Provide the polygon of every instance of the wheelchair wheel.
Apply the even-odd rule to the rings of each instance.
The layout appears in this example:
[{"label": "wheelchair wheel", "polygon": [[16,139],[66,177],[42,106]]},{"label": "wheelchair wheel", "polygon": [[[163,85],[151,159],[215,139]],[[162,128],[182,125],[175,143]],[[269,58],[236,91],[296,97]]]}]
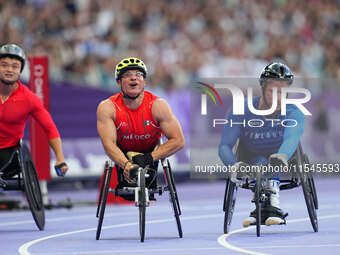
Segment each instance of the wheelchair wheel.
[{"label": "wheelchair wheel", "polygon": [[229,232],[231,224],[233,214],[235,206],[236,200],[237,190],[237,186],[228,178],[227,177],[226,186],[226,187],[224,199],[224,204],[223,209],[225,213],[224,222],[224,233],[226,234]]},{"label": "wheelchair wheel", "polygon": [[45,215],[43,201],[37,174],[36,171],[33,160],[32,159],[29,150],[26,145],[23,145],[20,150],[21,165],[24,190],[29,206],[31,212],[35,222],[39,230],[44,230],[45,222]]},{"label": "wheelchair wheel", "polygon": [[256,231],[257,237],[260,237],[261,223],[261,201],[262,183],[262,175],[260,171],[258,171],[256,175],[255,195],[255,199],[256,213]]},{"label": "wheelchair wheel", "polygon": [[175,186],[175,184],[174,180],[169,161],[167,159],[167,165],[164,169],[165,180],[167,184],[168,189],[170,194],[170,202],[172,205],[177,226],[179,235],[180,239],[181,237],[182,239],[183,235],[180,218],[181,212],[179,204],[179,202]]},{"label": "wheelchair wheel", "polygon": [[[307,172],[308,181],[311,188],[312,195],[315,208],[316,209],[318,209],[318,199],[316,191],[316,189],[313,177],[311,172]],[[310,165],[309,160],[306,154],[304,154],[304,164]]]},{"label": "wheelchair wheel", "polygon": [[100,198],[99,202],[97,211],[99,208],[99,216],[96,234],[96,240],[99,240],[101,232],[104,215],[106,206],[107,198],[109,190],[110,182],[112,171],[112,167],[109,167],[108,170],[104,170],[108,172],[104,174],[104,178],[102,186],[104,187],[105,184],[105,186],[103,195],[102,200]]},{"label": "wheelchair wheel", "polygon": [[140,237],[140,241],[143,242],[144,242],[145,236],[145,221],[146,203],[146,196],[145,187],[146,189],[145,180],[145,171],[144,172],[143,170],[139,176],[139,206],[139,223]]},{"label": "wheelchair wheel", "polygon": [[104,173],[102,183],[101,183],[99,199],[96,213],[96,217],[98,218],[99,216],[99,212],[101,203],[103,196],[103,192],[105,185],[105,181],[107,174],[108,168],[109,166],[107,161],[106,161],[104,169]]},{"label": "wheelchair wheel", "polygon": [[301,172],[299,171],[300,178],[303,191],[306,204],[309,216],[314,232],[318,232],[318,222],[316,210],[313,197],[312,188],[309,181],[308,174],[303,171]]}]

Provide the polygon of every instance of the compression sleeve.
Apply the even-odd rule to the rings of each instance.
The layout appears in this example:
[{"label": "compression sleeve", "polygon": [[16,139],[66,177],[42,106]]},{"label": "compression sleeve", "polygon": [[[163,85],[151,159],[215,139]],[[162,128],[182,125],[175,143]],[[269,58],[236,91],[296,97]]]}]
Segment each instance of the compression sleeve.
[{"label": "compression sleeve", "polygon": [[32,108],[32,112],[31,113],[33,118],[41,125],[45,132],[49,140],[55,139],[60,137],[60,135],[53,120],[51,116],[45,108],[42,103],[40,99],[35,94],[31,93],[30,93],[29,97]]},{"label": "compression sleeve", "polygon": [[[221,160],[226,166],[236,164],[237,160],[232,150],[236,142],[240,135],[240,125],[233,125],[231,128],[229,122],[225,126],[222,133],[221,141],[219,147],[219,156]],[[240,116],[231,114],[233,113],[232,108],[228,116],[228,122],[231,118],[235,123],[236,121],[241,122],[240,118],[242,117]]]},{"label": "compression sleeve", "polygon": [[[303,113],[298,109],[296,109],[287,115],[287,119],[291,119],[296,120],[297,124],[297,126],[293,127],[286,127],[284,131],[283,140],[283,141],[278,151],[278,153],[282,153],[286,154],[289,160],[296,150],[300,139],[303,133],[304,129],[304,123],[305,117]],[[292,121],[288,121],[287,120],[286,125],[292,125],[295,123]]]}]

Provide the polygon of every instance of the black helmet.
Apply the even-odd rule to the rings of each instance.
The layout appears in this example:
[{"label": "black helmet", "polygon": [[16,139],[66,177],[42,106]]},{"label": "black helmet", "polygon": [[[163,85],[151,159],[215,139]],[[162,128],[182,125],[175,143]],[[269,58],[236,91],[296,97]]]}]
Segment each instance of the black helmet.
[{"label": "black helmet", "polygon": [[291,85],[293,81],[294,77],[293,73],[291,71],[288,66],[282,63],[278,62],[273,62],[269,64],[262,70],[259,81],[261,86],[263,86],[265,81],[269,79],[275,79],[280,80],[287,81],[289,85]]},{"label": "black helmet", "polygon": [[18,46],[14,44],[7,44],[0,47],[0,58],[9,57],[15,58],[21,61],[21,73],[24,68],[26,60],[26,57],[24,51]]}]

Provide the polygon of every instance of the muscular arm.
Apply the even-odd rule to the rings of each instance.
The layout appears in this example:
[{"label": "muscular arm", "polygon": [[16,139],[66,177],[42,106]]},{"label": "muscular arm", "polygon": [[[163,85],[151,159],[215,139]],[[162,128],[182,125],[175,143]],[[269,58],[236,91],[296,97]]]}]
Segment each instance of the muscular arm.
[{"label": "muscular arm", "polygon": [[128,160],[123,153],[119,148],[116,143],[117,137],[116,127],[114,122],[115,118],[115,111],[113,103],[109,100],[104,100],[98,105],[97,112],[97,129],[103,145],[105,151],[108,157],[123,168]]},{"label": "muscular arm", "polygon": [[152,152],[152,156],[154,161],[167,157],[173,154],[184,147],[185,143],[184,135],[183,134],[182,129],[179,122],[173,113],[170,107],[166,101],[162,99],[158,99],[154,101],[152,108],[152,112],[155,119],[159,124],[161,129],[165,136],[168,140],[163,144],[160,145],[157,149]]},{"label": "muscular arm", "polygon": [[[280,147],[278,153],[282,153],[286,154],[286,155],[289,160],[296,150],[300,139],[303,133],[304,129],[304,123],[305,117],[301,111],[297,109],[291,112],[288,116],[287,114],[287,119],[293,119],[297,121],[297,126],[293,127],[289,127],[285,128],[283,138],[283,142]],[[286,125],[292,125],[295,123],[291,123],[287,122]]]},{"label": "muscular arm", "polygon": [[[62,148],[62,144],[59,133],[53,120],[51,116],[45,108],[40,100],[36,95],[32,95],[31,98],[31,103],[33,108],[32,112],[32,116],[43,128],[48,138],[50,147],[51,147],[55,154],[56,158],[56,165],[58,165],[65,162],[64,156]],[[62,170],[64,174],[68,171],[68,166],[64,166],[60,168]]]},{"label": "muscular arm", "polygon": [[[224,129],[222,133],[221,141],[219,147],[219,156],[221,160],[226,166],[236,164],[237,160],[232,150],[240,134],[240,126],[238,125],[234,125],[231,127],[227,124],[224,128]],[[237,116],[233,116],[232,111],[233,110],[231,110],[228,116],[227,120],[233,119],[233,121],[238,121]]]}]

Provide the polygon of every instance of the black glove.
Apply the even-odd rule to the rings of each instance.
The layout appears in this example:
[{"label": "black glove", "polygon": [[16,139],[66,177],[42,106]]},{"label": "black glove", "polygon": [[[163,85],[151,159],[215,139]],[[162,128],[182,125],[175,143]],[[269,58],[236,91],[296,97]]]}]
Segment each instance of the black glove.
[{"label": "black glove", "polygon": [[239,161],[232,166],[230,172],[230,180],[235,183],[243,183],[248,179],[253,179],[253,173],[249,170],[251,170],[249,164],[245,163],[246,162]]},{"label": "black glove", "polygon": [[286,154],[280,153],[276,153],[271,155],[270,154],[269,160],[269,164],[273,166],[281,166],[285,167],[288,166],[288,160]]},{"label": "black glove", "polygon": [[55,170],[57,175],[63,177],[64,175],[63,170],[62,172],[61,168],[68,165],[64,162],[62,163],[61,163],[57,165],[54,166]]},{"label": "black glove", "polygon": [[133,152],[131,151],[127,153],[128,159],[134,164],[136,164],[143,168],[147,166],[147,165],[152,168],[154,164],[154,161],[151,155],[151,153],[145,153]]}]

